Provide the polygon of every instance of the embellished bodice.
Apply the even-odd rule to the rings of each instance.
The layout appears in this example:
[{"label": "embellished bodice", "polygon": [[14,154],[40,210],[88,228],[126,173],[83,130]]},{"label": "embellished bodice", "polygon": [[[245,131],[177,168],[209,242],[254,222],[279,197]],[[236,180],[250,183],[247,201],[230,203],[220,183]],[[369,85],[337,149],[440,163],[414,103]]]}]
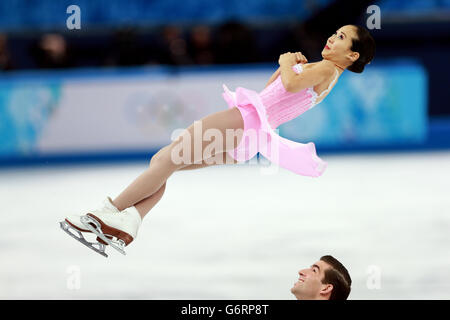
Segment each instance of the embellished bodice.
[{"label": "embellished bodice", "polygon": [[[313,87],[306,88],[298,92],[293,93],[286,90],[281,80],[281,75],[278,76],[272,83],[259,93],[259,95],[266,109],[267,119],[270,125],[274,129],[284,123],[297,117],[306,111],[312,108],[317,104],[321,102],[320,98],[327,92],[328,92],[337,79],[338,73],[336,69],[336,74],[334,79],[327,88],[319,95],[314,91]],[[293,65],[293,70],[298,74],[302,72],[303,68],[302,64]]]}]

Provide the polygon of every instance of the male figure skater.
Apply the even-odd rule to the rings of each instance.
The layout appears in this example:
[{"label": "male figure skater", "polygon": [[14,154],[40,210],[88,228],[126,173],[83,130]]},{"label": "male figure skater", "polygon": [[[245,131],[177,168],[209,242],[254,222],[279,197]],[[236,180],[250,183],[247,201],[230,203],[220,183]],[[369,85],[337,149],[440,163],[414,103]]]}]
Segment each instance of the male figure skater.
[{"label": "male figure skater", "polygon": [[327,255],[322,257],[310,267],[298,271],[299,276],[298,280],[291,289],[291,293],[299,300],[347,300],[351,289],[351,278],[346,268],[336,259],[330,255]]}]

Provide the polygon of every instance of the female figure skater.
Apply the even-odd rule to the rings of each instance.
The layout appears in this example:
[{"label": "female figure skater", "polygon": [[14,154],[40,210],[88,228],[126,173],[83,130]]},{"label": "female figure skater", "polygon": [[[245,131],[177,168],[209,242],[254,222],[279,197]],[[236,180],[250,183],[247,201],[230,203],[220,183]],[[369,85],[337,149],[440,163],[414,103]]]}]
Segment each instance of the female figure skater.
[{"label": "female figure skater", "polygon": [[[327,41],[321,53],[323,58],[320,62],[307,63],[307,59],[299,52],[282,54],[279,58],[279,68],[273,73],[266,86],[260,93],[239,86],[233,93],[224,85],[223,97],[229,105],[228,109],[204,117],[187,128],[176,140],[161,149],[152,157],[149,167],[138,177],[117,197],[113,200],[108,196],[104,201],[102,207],[85,215],[67,216],[60,226],[72,236],[92,249],[105,256],[105,245],[109,244],[125,255],[124,247],[135,239],[143,218],[156,204],[161,198],[166,188],[166,181],[176,170],[187,170],[205,167],[212,164],[210,157],[194,152],[196,143],[204,150],[209,143],[192,139],[211,129],[219,130],[223,137],[228,137],[226,133],[230,129],[238,133],[214,149],[213,159],[222,159],[222,163],[234,163],[251,159],[258,151],[271,161],[297,174],[315,177],[321,176],[326,167],[326,163],[318,157],[313,143],[303,144],[280,137],[274,131],[279,125],[296,117],[320,103],[326,96],[344,70],[361,73],[374,56],[375,44],[371,35],[363,26],[345,25],[337,30]],[[247,133],[255,129],[264,139],[258,140],[257,146],[245,139]],[[83,236],[82,232],[92,232],[97,235],[97,243],[88,242]],[[184,162],[174,161],[174,156],[183,155]]]}]

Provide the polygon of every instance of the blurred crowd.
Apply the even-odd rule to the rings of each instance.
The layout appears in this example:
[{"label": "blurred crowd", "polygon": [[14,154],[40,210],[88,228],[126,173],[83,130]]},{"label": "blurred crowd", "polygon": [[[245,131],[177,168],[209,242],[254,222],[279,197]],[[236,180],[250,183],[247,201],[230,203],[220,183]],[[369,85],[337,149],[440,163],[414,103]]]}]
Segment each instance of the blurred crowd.
[{"label": "blurred crowd", "polygon": [[306,19],[293,20],[270,23],[263,20],[257,23],[244,20],[234,19],[216,24],[197,23],[192,25],[184,24],[171,24],[149,27],[128,26],[115,29],[98,29],[85,27],[81,30],[64,30],[42,33],[38,31],[24,34],[17,33],[5,34],[0,32],[0,70],[45,69],[84,67],[103,67],[153,65],[169,65],[174,66],[253,63],[260,62],[277,63],[281,53],[301,51],[312,62],[322,59],[320,53],[327,39],[336,29],[345,24],[358,23],[371,0],[362,0],[349,7],[346,0],[335,0],[320,10],[316,11]]},{"label": "blurred crowd", "polygon": [[10,52],[8,47],[7,36],[4,34],[0,34],[0,70],[9,70],[13,69],[12,60]]},{"label": "blurred crowd", "polygon": [[[103,34],[95,34],[70,32],[60,33],[46,33],[23,37],[15,35],[10,37],[6,34],[0,34],[0,70],[33,69],[46,69],[84,67],[119,66],[158,65],[197,65],[224,64],[278,61],[278,56],[284,51],[300,51],[302,46],[313,52],[315,48],[314,37],[307,36],[302,26],[273,28],[266,30],[257,30],[239,22],[231,21],[217,26],[204,25],[200,24],[188,28],[175,25],[162,26],[156,30],[146,31],[130,27]],[[299,42],[299,39],[304,39],[304,43]]]},{"label": "blurred crowd", "polygon": [[313,14],[304,20],[280,21],[276,23],[269,23],[263,20],[258,23],[234,19],[216,24],[201,23],[193,25],[168,24],[150,28],[131,26],[118,29],[92,29],[85,27],[81,30],[62,30],[44,33],[36,32],[21,34],[0,34],[0,70],[45,69],[84,67],[102,67],[152,65],[170,65],[174,66],[248,63],[261,62],[277,63],[280,54],[290,51],[292,52],[301,51],[311,62],[321,60],[320,53],[328,37],[343,24],[356,23],[372,0],[362,0],[349,7],[346,0],[335,0],[320,10],[310,10]]}]

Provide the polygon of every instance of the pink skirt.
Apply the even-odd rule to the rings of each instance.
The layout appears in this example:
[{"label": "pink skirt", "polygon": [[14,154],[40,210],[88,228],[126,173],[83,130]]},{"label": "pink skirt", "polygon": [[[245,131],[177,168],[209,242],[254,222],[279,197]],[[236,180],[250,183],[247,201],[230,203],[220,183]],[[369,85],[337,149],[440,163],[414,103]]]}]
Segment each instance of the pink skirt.
[{"label": "pink skirt", "polygon": [[289,140],[278,135],[271,127],[267,119],[265,108],[258,93],[252,90],[240,87],[236,88],[236,92],[232,92],[223,84],[224,92],[223,97],[227,103],[229,108],[237,107],[241,114],[244,122],[244,128],[243,137],[239,145],[235,149],[227,151],[229,155],[238,161],[246,161],[252,158],[259,152],[272,162],[277,164],[286,169],[301,175],[315,177],[321,176],[327,167],[327,163],[318,157],[314,143],[310,142],[305,144]]},{"label": "pink skirt", "polygon": [[240,112],[244,122],[243,137],[238,147],[228,152],[233,158],[239,161],[244,161],[248,160],[252,158],[257,154],[259,149],[258,136],[261,132],[260,130],[261,126],[261,122],[257,112],[253,105],[249,104],[248,105],[236,106]]}]

